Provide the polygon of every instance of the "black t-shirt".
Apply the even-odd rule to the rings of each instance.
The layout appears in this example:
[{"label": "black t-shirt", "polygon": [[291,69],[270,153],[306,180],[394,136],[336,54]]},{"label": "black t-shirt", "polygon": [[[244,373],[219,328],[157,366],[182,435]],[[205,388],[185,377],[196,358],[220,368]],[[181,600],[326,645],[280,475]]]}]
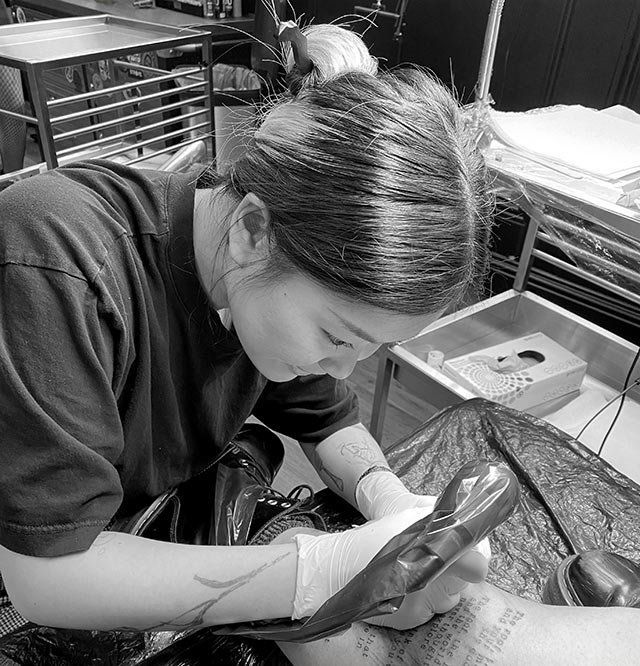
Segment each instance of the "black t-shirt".
[{"label": "black t-shirt", "polygon": [[0,544],[28,555],[53,556],[86,549],[114,515],[130,515],[166,489],[190,477],[208,465],[252,413],[273,429],[302,441],[316,443],[341,428],[358,422],[356,397],[343,383],[328,376],[296,379],[282,384],[269,383],[252,365],[235,335],[224,327],[197,279],[193,254],[193,206],[196,174],[173,174],[138,170],[102,160],[71,165],[18,182],[0,194]]}]

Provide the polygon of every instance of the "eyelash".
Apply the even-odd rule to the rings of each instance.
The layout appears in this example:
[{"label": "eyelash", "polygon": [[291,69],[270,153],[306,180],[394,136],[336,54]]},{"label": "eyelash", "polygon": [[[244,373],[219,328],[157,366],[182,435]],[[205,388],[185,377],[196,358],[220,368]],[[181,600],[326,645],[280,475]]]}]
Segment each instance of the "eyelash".
[{"label": "eyelash", "polygon": [[344,346],[345,347],[352,348],[353,346],[349,343],[346,342],[339,339],[327,332],[326,333],[326,334],[330,342],[337,348]]}]

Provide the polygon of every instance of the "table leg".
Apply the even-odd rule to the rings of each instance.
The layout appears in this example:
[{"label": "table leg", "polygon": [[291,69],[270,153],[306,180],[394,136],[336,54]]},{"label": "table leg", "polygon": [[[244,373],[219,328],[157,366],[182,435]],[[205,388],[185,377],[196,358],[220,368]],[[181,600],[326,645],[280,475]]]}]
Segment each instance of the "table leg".
[{"label": "table leg", "polygon": [[380,445],[382,445],[383,431],[383,426],[391,380],[393,375],[394,363],[386,354],[382,354],[379,359],[372,409],[370,428],[370,432]]}]

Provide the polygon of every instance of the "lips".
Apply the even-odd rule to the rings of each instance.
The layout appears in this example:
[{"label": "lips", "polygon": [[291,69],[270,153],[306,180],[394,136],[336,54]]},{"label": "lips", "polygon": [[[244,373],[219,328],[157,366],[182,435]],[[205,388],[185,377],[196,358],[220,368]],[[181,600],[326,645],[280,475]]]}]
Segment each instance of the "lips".
[{"label": "lips", "polygon": [[298,366],[290,366],[293,373],[297,375],[298,376],[303,376],[316,375],[320,373],[316,373],[305,370],[305,369]]}]

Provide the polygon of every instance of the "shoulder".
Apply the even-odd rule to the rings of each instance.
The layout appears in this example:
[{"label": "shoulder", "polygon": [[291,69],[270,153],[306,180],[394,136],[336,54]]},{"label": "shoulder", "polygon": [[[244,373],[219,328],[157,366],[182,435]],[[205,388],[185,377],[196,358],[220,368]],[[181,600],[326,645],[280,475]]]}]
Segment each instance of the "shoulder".
[{"label": "shoulder", "polygon": [[68,271],[76,270],[84,276],[97,269],[115,242],[123,236],[133,236],[139,233],[164,233],[166,224],[166,193],[168,189],[168,175],[163,173],[145,172],[103,161],[77,163],[19,181],[0,193],[0,264],[15,263]]}]

